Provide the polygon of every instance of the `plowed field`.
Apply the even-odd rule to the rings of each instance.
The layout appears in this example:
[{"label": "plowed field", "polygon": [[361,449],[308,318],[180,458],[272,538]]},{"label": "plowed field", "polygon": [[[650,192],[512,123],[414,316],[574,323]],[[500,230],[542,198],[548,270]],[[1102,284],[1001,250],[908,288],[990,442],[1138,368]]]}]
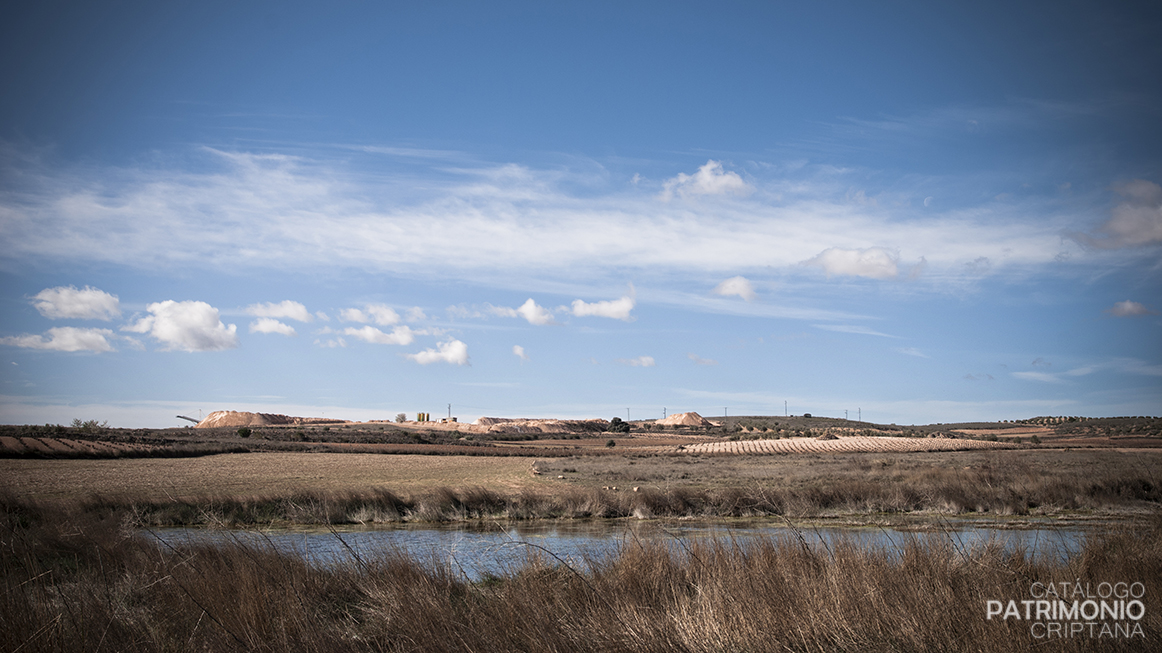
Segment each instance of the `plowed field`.
[{"label": "plowed field", "polygon": [[77,440],[65,438],[25,437],[2,436],[0,440],[0,452],[19,454],[42,454],[47,457],[66,455],[90,455],[111,456],[131,452],[137,452],[151,449],[151,445],[143,444]]}]

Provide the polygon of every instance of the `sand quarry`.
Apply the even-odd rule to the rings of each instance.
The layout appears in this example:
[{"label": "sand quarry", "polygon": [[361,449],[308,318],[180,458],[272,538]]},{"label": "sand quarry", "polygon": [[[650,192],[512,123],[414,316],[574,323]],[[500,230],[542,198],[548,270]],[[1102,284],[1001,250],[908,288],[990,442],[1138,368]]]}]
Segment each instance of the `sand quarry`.
[{"label": "sand quarry", "polygon": [[406,428],[420,428],[434,430],[456,430],[462,433],[561,434],[586,433],[599,433],[607,430],[609,422],[603,419],[573,420],[482,417],[473,423],[442,420],[391,422],[376,420],[362,423],[330,419],[294,417],[277,414],[224,411],[217,411],[210,414],[194,427],[200,429],[230,427],[325,425],[344,424],[376,424],[391,423]]}]

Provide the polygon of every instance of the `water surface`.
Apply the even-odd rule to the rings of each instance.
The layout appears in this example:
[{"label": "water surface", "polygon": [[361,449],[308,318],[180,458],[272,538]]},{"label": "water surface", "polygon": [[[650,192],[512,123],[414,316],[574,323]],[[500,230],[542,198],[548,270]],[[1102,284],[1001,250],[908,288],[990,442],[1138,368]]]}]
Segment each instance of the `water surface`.
[{"label": "water surface", "polygon": [[331,565],[373,557],[385,551],[398,551],[425,563],[445,566],[454,573],[475,581],[489,575],[501,576],[537,556],[551,563],[564,563],[582,571],[590,561],[610,556],[625,548],[644,543],[662,544],[683,553],[691,542],[713,538],[725,544],[743,546],[762,537],[784,540],[825,552],[832,550],[837,542],[848,541],[872,549],[897,553],[913,542],[944,544],[965,555],[992,542],[1008,551],[1019,550],[1036,557],[1066,558],[1081,550],[1088,532],[1078,527],[1058,528],[1048,525],[1035,528],[1005,529],[963,521],[941,521],[937,531],[912,527],[887,528],[797,527],[760,522],[571,521],[441,525],[382,525],[371,528],[330,528],[241,530],[179,528],[151,530],[149,534],[169,546],[210,541],[219,543],[236,542],[295,553],[316,564]]}]

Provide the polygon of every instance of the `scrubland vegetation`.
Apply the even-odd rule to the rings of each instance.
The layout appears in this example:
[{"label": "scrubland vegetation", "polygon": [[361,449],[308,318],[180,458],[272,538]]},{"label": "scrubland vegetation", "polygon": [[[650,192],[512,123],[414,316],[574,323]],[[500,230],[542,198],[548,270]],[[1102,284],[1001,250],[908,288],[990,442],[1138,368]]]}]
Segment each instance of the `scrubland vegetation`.
[{"label": "scrubland vegetation", "polygon": [[1162,505],[1162,450],[1011,450],[999,451],[886,454],[805,454],[778,456],[674,455],[574,455],[549,458],[262,453],[168,460],[0,460],[5,484],[14,497],[101,509],[128,508],[152,525],[320,523],[428,522],[488,519],[682,518],[747,517],[840,518],[875,523],[882,516],[918,514],[971,515],[1005,519],[1014,516],[1132,516],[1157,511]]},{"label": "scrubland vegetation", "polygon": [[[1059,474],[1040,474],[1017,468],[956,469],[921,467],[891,472],[889,459],[880,459],[850,468],[845,476],[803,475],[783,481],[709,486],[682,485],[658,486],[605,485],[597,486],[535,484],[515,492],[476,487],[457,489],[442,487],[399,493],[384,488],[333,492],[302,492],[279,496],[217,497],[123,501],[93,498],[85,504],[91,512],[129,508],[136,522],[157,526],[190,525],[232,526],[297,524],[351,524],[493,520],[623,518],[734,518],[791,517],[797,519],[839,517],[860,521],[874,521],[877,517],[913,514],[970,515],[998,518],[1035,515],[1076,516],[1080,514],[1129,516],[1156,513],[1162,508],[1162,486],[1149,469],[1120,469],[1092,464],[1089,475],[1075,475],[1066,465]],[[578,459],[537,463],[547,470],[572,470],[558,476],[579,476],[586,463],[604,469],[614,478],[644,478],[655,471],[648,460],[619,461]]]},{"label": "scrubland vegetation", "polygon": [[[1130,437],[1134,447],[1076,448],[1020,445],[1003,450],[899,453],[698,454],[673,446],[648,448],[666,440],[636,424],[629,434],[593,436],[572,450],[560,435],[527,448],[447,431],[425,433],[385,426],[254,429],[244,437],[235,430],[138,432],[83,422],[76,427],[12,427],[2,435],[29,449],[0,460],[0,576],[0,652],[9,651],[897,651],[1154,650],[1162,647],[1162,546],[1162,449],[1150,448],[1158,420],[1050,422],[1076,438]],[[807,520],[876,525],[916,514],[938,525],[945,516],[983,516],[1001,521],[1043,518],[1116,521],[1123,525],[1095,536],[1068,561],[995,546],[967,550],[940,533],[895,552],[863,548],[855,541],[812,546],[802,539],[676,541],[668,544],[629,542],[612,557],[572,565],[530,544],[528,561],[496,576],[470,581],[461,570],[391,552],[351,557],[345,563],[320,566],[249,538],[223,544],[164,545],[149,534],[158,526],[234,527],[564,519],[758,518],[802,525]],[[985,619],[986,600],[1027,600],[1031,583],[1141,582],[1147,591],[1140,637],[1037,639],[1024,621]],[[717,437],[770,438],[834,427],[822,417],[782,424],[729,423]],[[917,438],[961,431],[967,425],[937,425]]]},{"label": "scrubland vegetation", "polygon": [[[1070,560],[1039,557],[993,545],[965,551],[951,538],[936,536],[895,553],[862,548],[853,542],[814,547],[794,538],[742,541],[700,540],[667,544],[627,543],[616,555],[573,567],[530,546],[527,563],[473,583],[452,567],[416,561],[396,552],[354,557],[339,565],[312,566],[301,558],[251,543],[168,547],[127,526],[125,511],[56,511],[4,499],[0,543],[4,592],[0,600],[1,651],[865,651],[1158,650],[1162,623],[1157,596],[1162,586],[1162,520],[1092,539]],[[986,619],[986,601],[1027,599],[1032,583],[1140,582],[1147,590],[1141,637],[1036,640],[1025,621]]]}]

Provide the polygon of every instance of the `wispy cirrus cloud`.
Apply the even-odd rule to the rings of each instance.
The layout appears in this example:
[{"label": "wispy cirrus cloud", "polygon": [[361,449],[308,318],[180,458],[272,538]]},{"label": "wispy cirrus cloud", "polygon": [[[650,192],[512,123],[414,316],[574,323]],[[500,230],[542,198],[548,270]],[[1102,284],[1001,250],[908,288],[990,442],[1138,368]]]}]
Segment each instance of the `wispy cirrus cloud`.
[{"label": "wispy cirrus cloud", "polygon": [[628,359],[622,358],[616,359],[615,362],[624,365],[632,367],[654,367],[656,363],[655,359],[650,356],[641,356]]},{"label": "wispy cirrus cloud", "polygon": [[1113,190],[1122,197],[1122,201],[1112,209],[1109,219],[1098,228],[1095,235],[1085,234],[1074,234],[1075,238],[1088,245],[1103,249],[1131,248],[1162,244],[1162,186],[1147,180],[1135,179],[1114,186]]},{"label": "wispy cirrus cloud", "polygon": [[373,344],[396,345],[408,345],[415,341],[415,333],[405,325],[396,326],[389,334],[377,328],[369,325],[361,328],[347,327],[340,333]]},{"label": "wispy cirrus cloud", "polygon": [[341,309],[339,313],[340,320],[348,322],[365,323],[372,322],[381,326],[390,326],[399,323],[401,318],[393,308],[384,304],[366,304],[363,309],[353,308]]},{"label": "wispy cirrus cloud", "polygon": [[[756,191],[721,204],[658,202],[648,189],[605,185],[581,195],[569,189],[585,174],[510,164],[487,164],[413,173],[356,171],[325,156],[236,152],[204,148],[197,167],[174,164],[142,168],[51,168],[25,157],[6,164],[19,167],[24,182],[18,191],[0,188],[0,235],[8,245],[0,257],[10,267],[26,259],[110,263],[134,268],[333,269],[344,266],[379,272],[481,280],[552,276],[578,278],[606,275],[609,270],[639,269],[655,273],[714,274],[773,269],[793,275],[804,260],[836,277],[897,278],[903,268],[926,260],[925,279],[964,276],[966,263],[986,257],[994,272],[1012,266],[1061,265],[1062,233],[1084,227],[1085,216],[1052,211],[1032,203],[981,206],[926,213],[922,223],[898,218],[898,209],[852,201],[831,170],[791,181],[775,177],[741,184],[715,166],[688,177],[672,190],[728,192],[752,186]],[[1101,254],[1075,248],[1070,266]],[[439,233],[439,246],[416,247],[415,243],[430,241]]]},{"label": "wispy cirrus cloud", "polygon": [[1047,383],[1063,383],[1066,381],[1056,374],[1046,372],[1026,371],[1013,372],[1012,376],[1019,379]]},{"label": "wispy cirrus cloud", "polygon": [[846,333],[862,335],[866,335],[889,338],[898,338],[900,337],[877,331],[870,328],[858,325],[828,324],[815,324],[814,327],[818,329],[842,333]]}]

